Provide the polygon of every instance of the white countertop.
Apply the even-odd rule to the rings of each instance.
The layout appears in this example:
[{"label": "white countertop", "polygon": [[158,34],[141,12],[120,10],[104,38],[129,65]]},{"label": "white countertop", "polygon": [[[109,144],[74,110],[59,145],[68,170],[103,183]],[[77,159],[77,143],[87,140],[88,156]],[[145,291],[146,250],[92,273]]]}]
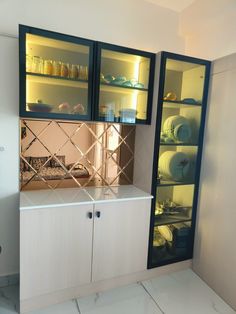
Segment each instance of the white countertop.
[{"label": "white countertop", "polygon": [[46,208],[51,207],[68,205],[85,204],[93,204],[116,201],[132,200],[143,199],[150,199],[153,197],[151,195],[137,188],[133,185],[122,185],[124,186],[110,187],[97,187],[75,188],[70,188],[51,190],[41,190],[20,192],[20,210],[25,210],[41,208]]}]

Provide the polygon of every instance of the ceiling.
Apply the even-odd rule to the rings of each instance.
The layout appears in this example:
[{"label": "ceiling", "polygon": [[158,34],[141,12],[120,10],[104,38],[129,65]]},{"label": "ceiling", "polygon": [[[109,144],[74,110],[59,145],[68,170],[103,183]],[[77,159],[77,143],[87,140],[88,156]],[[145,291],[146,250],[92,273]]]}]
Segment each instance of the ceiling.
[{"label": "ceiling", "polygon": [[167,8],[173,10],[177,12],[181,12],[182,11],[189,6],[194,2],[197,0],[146,0],[144,1],[150,2],[159,6]]}]

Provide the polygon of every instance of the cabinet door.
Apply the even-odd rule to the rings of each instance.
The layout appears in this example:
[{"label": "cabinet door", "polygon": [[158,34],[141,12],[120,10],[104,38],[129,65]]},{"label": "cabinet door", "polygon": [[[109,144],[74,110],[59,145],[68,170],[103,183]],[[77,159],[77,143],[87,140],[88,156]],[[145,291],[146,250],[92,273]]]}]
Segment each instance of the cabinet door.
[{"label": "cabinet door", "polygon": [[20,50],[20,116],[24,117],[57,119],[82,120],[91,120],[91,116],[93,69],[93,50],[94,45],[93,41],[34,28],[20,25],[20,40],[19,44]]},{"label": "cabinet door", "polygon": [[[93,256],[92,279],[93,281],[97,281],[145,270],[147,265],[148,240],[150,213],[150,200],[138,200],[134,201],[125,201],[105,203],[95,205],[94,230]],[[98,217],[97,213],[100,213],[100,217]]]},{"label": "cabinet door", "polygon": [[151,53],[123,47],[115,46],[110,44],[98,43],[97,64],[97,69],[96,73],[97,77],[96,92],[97,95],[95,112],[96,120],[100,121],[117,122],[135,124],[151,124],[151,113],[153,86],[155,59],[155,55]]},{"label": "cabinet door", "polygon": [[20,215],[20,275],[21,279],[20,284],[20,299],[25,299],[84,284],[89,283],[91,279],[92,234],[93,220],[89,218],[89,214],[93,209],[92,205],[81,205],[79,206],[70,206],[30,210],[22,211]]}]

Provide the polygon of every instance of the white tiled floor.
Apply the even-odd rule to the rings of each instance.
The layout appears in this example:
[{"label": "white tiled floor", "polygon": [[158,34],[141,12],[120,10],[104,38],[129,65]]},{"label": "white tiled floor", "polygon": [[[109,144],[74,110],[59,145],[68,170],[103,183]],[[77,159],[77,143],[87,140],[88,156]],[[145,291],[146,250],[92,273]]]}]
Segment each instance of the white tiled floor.
[{"label": "white tiled floor", "polygon": [[[233,310],[191,270],[185,270],[142,282],[104,292],[81,298],[50,307],[46,309],[31,312],[30,314],[122,314],[201,314],[211,314],[215,313],[226,314],[232,314],[236,312]],[[16,314],[18,294],[18,288],[15,286],[0,288],[0,314]]]}]

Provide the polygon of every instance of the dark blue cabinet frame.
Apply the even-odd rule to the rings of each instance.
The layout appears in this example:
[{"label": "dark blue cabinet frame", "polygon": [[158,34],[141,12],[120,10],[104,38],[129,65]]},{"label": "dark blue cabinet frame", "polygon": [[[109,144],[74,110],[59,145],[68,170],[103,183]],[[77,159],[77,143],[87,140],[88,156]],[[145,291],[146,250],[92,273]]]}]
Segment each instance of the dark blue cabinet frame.
[{"label": "dark blue cabinet frame", "polygon": [[[136,124],[150,124],[151,122],[152,103],[155,65],[155,54],[143,51],[95,41],[45,30],[40,29],[23,25],[19,25],[19,60],[20,82],[20,117],[29,118],[51,119],[62,120],[73,120],[100,121],[98,113],[100,74],[101,52],[102,48],[125,53],[143,56],[150,58],[150,64],[149,85],[148,92],[147,115],[147,120],[136,120]],[[88,86],[88,115],[76,115],[56,113],[43,113],[26,111],[26,37],[27,33],[72,43],[83,45],[89,47],[89,63]]]},{"label": "dark blue cabinet frame", "polygon": [[[161,52],[160,55],[161,60],[160,69],[159,92],[158,97],[156,126],[154,150],[153,165],[152,188],[152,194],[154,197],[152,200],[149,241],[148,264],[148,269],[181,261],[191,259],[193,255],[194,236],[195,230],[197,205],[198,201],[199,185],[201,165],[205,122],[208,94],[211,63],[212,62],[196,58],[185,56],[168,52]],[[198,141],[198,150],[196,160],[196,166],[194,182],[190,183],[194,185],[194,191],[192,211],[192,215],[190,239],[190,243],[186,255],[177,257],[177,256],[167,260],[153,262],[153,240],[155,221],[155,209],[157,189],[160,183],[157,179],[158,177],[158,160],[160,145],[161,123],[162,119],[162,115],[164,92],[166,65],[167,59],[169,59],[197,64],[198,65],[204,65],[206,70],[205,73],[203,93],[201,117]]]}]

